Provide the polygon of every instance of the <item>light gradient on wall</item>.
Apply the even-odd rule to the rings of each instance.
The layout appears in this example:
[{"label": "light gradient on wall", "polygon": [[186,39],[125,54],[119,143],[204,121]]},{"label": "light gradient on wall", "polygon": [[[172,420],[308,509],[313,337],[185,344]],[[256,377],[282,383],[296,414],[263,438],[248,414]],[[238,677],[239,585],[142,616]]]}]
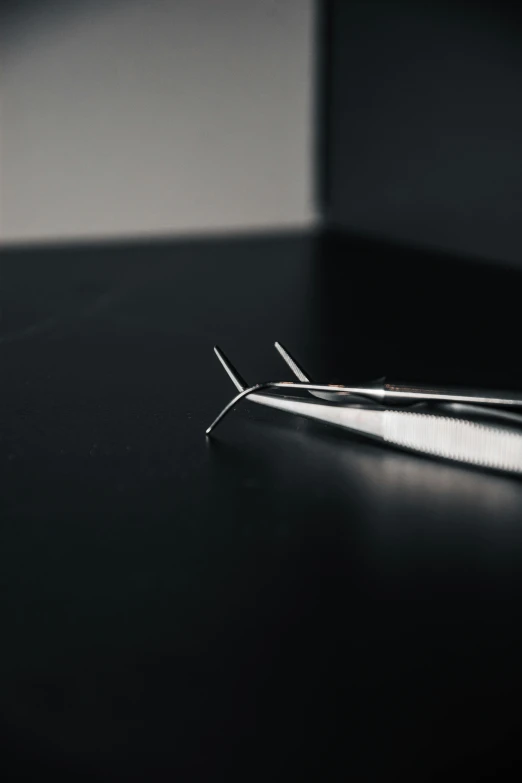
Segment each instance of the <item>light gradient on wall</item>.
[{"label": "light gradient on wall", "polygon": [[0,138],[1,238],[4,243],[50,240],[174,234],[301,227],[314,223],[313,174],[314,0],[92,0],[87,3],[76,0],[24,0],[5,14],[0,34]]}]

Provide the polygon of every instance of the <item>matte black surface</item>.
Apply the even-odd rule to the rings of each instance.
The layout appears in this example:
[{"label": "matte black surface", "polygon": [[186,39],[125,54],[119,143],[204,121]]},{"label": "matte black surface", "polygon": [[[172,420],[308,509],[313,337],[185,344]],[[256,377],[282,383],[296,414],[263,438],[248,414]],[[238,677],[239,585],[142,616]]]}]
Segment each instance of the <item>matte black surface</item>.
[{"label": "matte black surface", "polygon": [[330,51],[326,76],[328,100],[325,121],[328,129],[326,213],[331,225],[422,247],[430,247],[522,264],[522,233],[520,229],[522,206],[522,103],[519,92],[522,81],[522,15],[518,4],[499,0],[476,3],[463,0],[324,0]]},{"label": "matte black surface", "polygon": [[203,430],[235,390],[211,351],[219,342],[249,381],[289,378],[271,343],[280,338],[318,379],[370,377],[395,372],[406,378],[522,386],[517,358],[519,274],[428,256],[421,258],[374,245],[289,237],[246,241],[1,253],[0,562],[1,595],[0,704],[3,779],[41,779],[43,773],[64,780],[365,780],[442,780],[453,771],[460,780],[508,779],[518,769],[522,644],[519,627],[522,592],[522,482],[393,451],[309,422],[245,405],[207,442]]}]

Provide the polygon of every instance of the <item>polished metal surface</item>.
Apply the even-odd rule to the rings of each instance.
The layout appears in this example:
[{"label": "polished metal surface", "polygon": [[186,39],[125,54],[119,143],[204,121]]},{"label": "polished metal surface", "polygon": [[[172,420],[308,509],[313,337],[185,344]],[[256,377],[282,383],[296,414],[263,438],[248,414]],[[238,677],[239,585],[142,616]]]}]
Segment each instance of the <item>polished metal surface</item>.
[{"label": "polished metal surface", "polygon": [[[276,341],[274,344],[276,349],[297,378],[301,383],[313,383],[312,377],[297,361],[280,342]],[[352,399],[357,400],[356,394],[347,395],[346,391],[336,390],[338,391],[323,391],[309,390],[313,396],[335,403],[345,403],[348,396]]]},{"label": "polished metal surface", "polygon": [[[356,387],[339,386],[337,391],[331,392],[327,395],[314,394],[335,401],[350,396],[360,396],[368,398],[385,405],[405,405],[420,402],[439,402],[513,408],[522,408],[522,394],[505,391],[454,387],[437,387],[399,383],[390,383],[383,379],[362,386]],[[309,381],[310,377],[284,347],[276,341],[275,346],[284,360],[300,381]]]},{"label": "polished metal surface", "polygon": [[311,382],[311,377],[305,373],[303,369],[284,347],[280,342],[276,341],[274,344],[276,349],[280,354],[284,360],[294,373],[300,382],[306,383]]},{"label": "polished metal surface", "polygon": [[[299,414],[304,415],[305,406],[309,406],[307,416],[325,421],[332,421],[334,411],[352,410],[352,406],[326,406],[320,403],[306,401],[295,398],[278,397],[274,395],[261,394],[259,393],[271,389],[290,389],[316,391],[327,391],[328,387],[323,385],[287,382],[269,382],[258,384],[243,390],[228,403],[211,425],[206,429],[206,435],[210,434],[226,415],[244,398],[248,396],[251,401]],[[299,402],[299,410],[294,406]]]},{"label": "polished metal surface", "polygon": [[[346,404],[346,402],[367,400],[368,394],[358,395],[352,390],[348,392],[345,387],[331,385],[328,391],[322,391],[310,390],[310,394],[318,398],[323,399],[338,404]],[[276,341],[274,344],[276,349],[297,378],[304,383],[314,383],[312,376],[306,371],[280,342]],[[369,384],[365,387],[366,391],[370,390],[377,391],[381,388],[384,379],[380,379]]]},{"label": "polished metal surface", "polygon": [[477,390],[470,388],[448,387],[431,387],[419,385],[414,386],[394,383],[384,383],[380,397],[381,401],[385,404],[393,405],[409,403],[417,401],[440,401],[504,407],[522,407],[522,394],[498,390]]},{"label": "polished metal surface", "polygon": [[248,385],[247,383],[237,370],[219,348],[218,346],[214,346],[214,352],[239,392],[243,391]]},{"label": "polished metal surface", "polygon": [[[208,436],[223,418],[246,396],[253,402],[301,416],[331,424],[371,437],[408,450],[494,469],[522,473],[522,430],[520,426],[522,419],[513,415],[497,416],[494,409],[466,404],[470,400],[468,395],[451,395],[431,396],[431,400],[443,402],[435,405],[424,402],[401,409],[388,409],[381,404],[357,405],[351,391],[358,387],[338,387],[341,393],[348,394],[352,399],[352,404],[337,405],[268,393],[269,390],[303,390],[315,394],[322,393],[334,394],[332,387],[308,382],[267,382],[245,388],[240,375],[220,349],[216,347],[214,351],[240,393],[226,406],[207,430]],[[309,377],[292,359],[286,350],[279,346],[278,350],[294,372],[304,378]],[[418,402],[418,398],[408,398],[410,402]],[[458,399],[460,404],[446,401]]]}]

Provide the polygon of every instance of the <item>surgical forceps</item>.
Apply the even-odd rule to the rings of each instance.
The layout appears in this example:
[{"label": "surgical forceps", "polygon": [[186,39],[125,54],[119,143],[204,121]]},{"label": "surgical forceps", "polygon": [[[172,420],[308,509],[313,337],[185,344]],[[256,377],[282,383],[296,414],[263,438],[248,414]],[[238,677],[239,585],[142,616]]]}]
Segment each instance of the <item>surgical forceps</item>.
[{"label": "surgical forceps", "polygon": [[[455,388],[413,386],[387,383],[384,379],[365,385],[352,386],[316,384],[282,345],[276,342],[276,348],[297,378],[299,382],[268,382],[249,387],[222,351],[216,345],[215,352],[239,393],[223,410],[207,430],[208,436],[219,422],[243,399],[305,417],[332,424],[406,450],[503,471],[522,473],[522,416],[512,411],[522,407],[522,394]],[[293,391],[306,390],[321,401],[280,395],[277,390]]]}]

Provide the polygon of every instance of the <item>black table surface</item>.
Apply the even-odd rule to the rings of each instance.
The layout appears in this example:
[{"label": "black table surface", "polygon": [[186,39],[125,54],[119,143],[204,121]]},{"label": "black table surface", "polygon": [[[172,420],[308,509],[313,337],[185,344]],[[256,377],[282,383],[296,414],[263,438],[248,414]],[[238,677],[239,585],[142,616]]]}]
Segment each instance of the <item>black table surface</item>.
[{"label": "black table surface", "polygon": [[204,429],[236,391],[211,352],[218,342],[249,382],[291,378],[272,345],[281,339],[319,381],[359,380],[386,375],[408,379],[522,388],[518,354],[520,272],[353,240],[289,236],[1,252],[0,567],[1,592],[0,721],[2,779],[116,780],[249,781],[441,779],[453,771],[461,780],[506,779],[518,768],[521,688],[522,483],[517,479],[395,451],[324,426],[245,403],[207,440]]}]

